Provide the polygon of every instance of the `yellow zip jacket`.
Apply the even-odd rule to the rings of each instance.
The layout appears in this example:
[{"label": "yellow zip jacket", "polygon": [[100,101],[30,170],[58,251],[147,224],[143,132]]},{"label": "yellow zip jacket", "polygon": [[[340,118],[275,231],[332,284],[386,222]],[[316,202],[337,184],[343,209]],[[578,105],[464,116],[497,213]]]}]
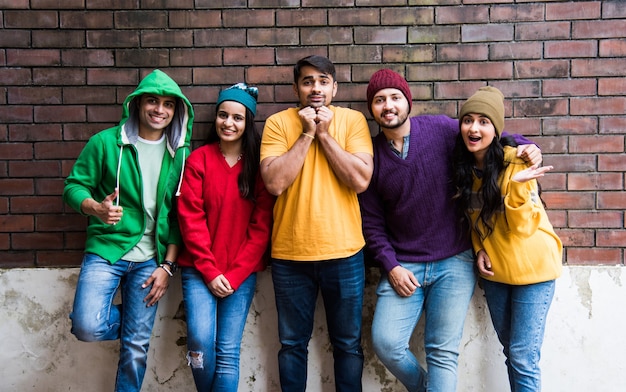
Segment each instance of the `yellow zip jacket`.
[{"label": "yellow zip jacket", "polygon": [[[516,148],[505,147],[505,169],[498,180],[504,202],[504,210],[496,213],[494,231],[482,241],[476,231],[472,229],[472,241],[475,253],[484,248],[491,261],[493,276],[483,278],[496,282],[514,285],[521,285],[537,283],[555,279],[560,276],[562,268],[562,242],[554,231],[538,194],[538,186],[536,180],[521,182],[512,181],[512,177],[518,172],[528,167],[522,159],[516,157]],[[470,216],[473,224],[477,221],[480,207],[470,210]],[[481,179],[475,177],[473,185],[474,196],[482,183]],[[485,231],[480,223],[479,228]]]}]

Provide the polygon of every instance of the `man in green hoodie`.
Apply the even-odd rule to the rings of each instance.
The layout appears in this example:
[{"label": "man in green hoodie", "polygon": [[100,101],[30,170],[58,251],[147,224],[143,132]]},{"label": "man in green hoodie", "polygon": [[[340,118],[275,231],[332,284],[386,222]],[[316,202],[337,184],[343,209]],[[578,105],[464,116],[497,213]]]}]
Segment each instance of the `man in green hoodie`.
[{"label": "man in green hoodie", "polygon": [[[166,292],[170,278],[176,270],[176,259],[181,238],[177,222],[170,214],[183,172],[185,159],[189,154],[194,114],[192,106],[179,87],[169,76],[159,70],[155,70],[144,78],[136,89],[124,101],[122,118],[119,125],[99,132],[91,138],[79,156],[65,182],[63,197],[66,203],[78,212],[89,217],[84,256],[78,280],[71,318],[73,334],[81,341],[120,340],[120,356],[117,373],[115,391],[139,391],[145,374],[149,342],[156,314],[157,302]],[[112,303],[119,287],[122,303],[118,305]]]}]

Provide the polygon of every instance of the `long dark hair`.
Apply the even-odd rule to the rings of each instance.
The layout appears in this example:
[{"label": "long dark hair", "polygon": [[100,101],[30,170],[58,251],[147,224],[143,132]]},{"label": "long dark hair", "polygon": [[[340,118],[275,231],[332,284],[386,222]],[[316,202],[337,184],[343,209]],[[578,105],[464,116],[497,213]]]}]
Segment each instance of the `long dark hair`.
[{"label": "long dark hair", "polygon": [[[261,136],[257,131],[253,113],[246,107],[245,122],[245,128],[242,137],[243,169],[238,178],[238,187],[242,198],[255,201],[255,197],[254,192],[259,169]],[[218,143],[220,140],[217,131],[216,121],[214,121],[212,126],[209,131],[205,143],[206,144]],[[220,108],[216,107],[216,114]]]},{"label": "long dark hair", "polygon": [[[518,146],[513,138],[508,136],[500,138],[496,135],[486,152],[483,167],[480,172],[475,167],[475,159],[472,153],[467,150],[461,134],[459,133],[456,140],[453,156],[453,179],[456,191],[453,200],[455,200],[459,215],[464,226],[476,231],[482,240],[493,232],[494,215],[503,208],[503,201],[498,179],[503,170],[509,165],[504,160],[504,146]],[[475,196],[477,200],[472,199],[472,190],[474,174],[482,178],[482,183]],[[480,207],[477,221],[472,226],[469,211]],[[479,222],[484,227],[485,231],[481,230]]]}]

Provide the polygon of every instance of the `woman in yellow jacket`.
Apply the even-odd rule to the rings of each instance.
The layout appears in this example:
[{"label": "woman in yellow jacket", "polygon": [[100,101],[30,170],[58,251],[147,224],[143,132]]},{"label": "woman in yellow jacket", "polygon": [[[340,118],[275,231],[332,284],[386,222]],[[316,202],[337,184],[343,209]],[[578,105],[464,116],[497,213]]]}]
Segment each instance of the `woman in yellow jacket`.
[{"label": "woman in yellow jacket", "polygon": [[512,141],[500,137],[504,127],[504,111],[503,94],[494,87],[482,87],[462,105],[459,117],[460,131],[454,156],[456,199],[466,221],[469,225],[477,264],[494,328],[504,349],[511,391],[518,392],[541,391],[541,379],[539,363],[548,310],[553,298],[556,278],[560,276],[562,264],[562,245],[549,220],[540,197],[537,179],[553,167],[529,166],[517,155]]}]

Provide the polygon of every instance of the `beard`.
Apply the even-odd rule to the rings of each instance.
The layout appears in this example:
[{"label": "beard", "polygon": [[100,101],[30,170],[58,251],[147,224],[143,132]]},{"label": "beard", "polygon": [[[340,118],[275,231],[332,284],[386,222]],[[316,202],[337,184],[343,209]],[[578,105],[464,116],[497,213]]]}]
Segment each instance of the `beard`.
[{"label": "beard", "polygon": [[[407,120],[409,116],[409,112],[396,113],[394,112],[389,111],[382,113],[380,119],[376,119],[376,122],[381,126],[387,129],[395,129],[401,127]],[[388,123],[384,121],[383,122],[383,118],[386,113],[391,113],[389,112],[396,114],[396,119],[392,122]]]}]

